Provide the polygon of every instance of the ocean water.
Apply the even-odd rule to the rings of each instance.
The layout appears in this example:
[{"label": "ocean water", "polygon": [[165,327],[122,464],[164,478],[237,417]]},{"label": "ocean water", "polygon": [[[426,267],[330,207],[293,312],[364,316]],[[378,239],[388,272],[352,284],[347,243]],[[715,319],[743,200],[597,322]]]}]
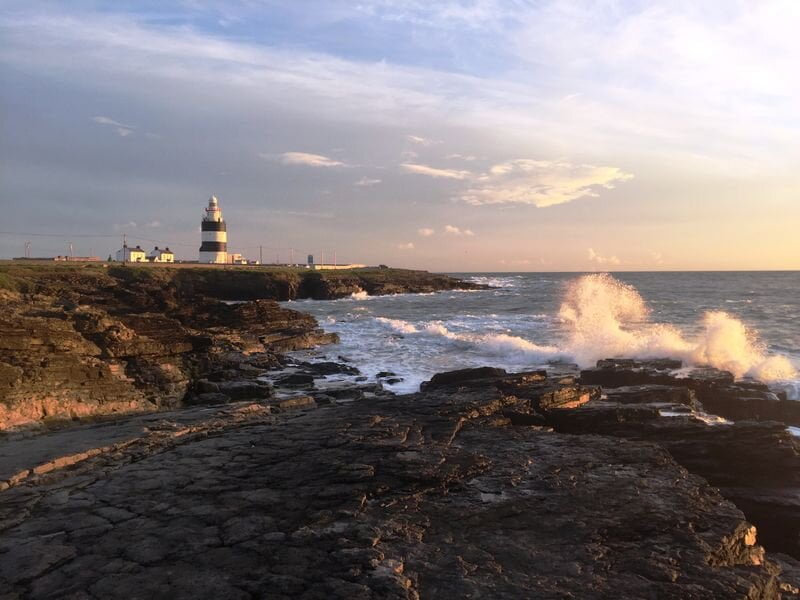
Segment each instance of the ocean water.
[{"label": "ocean water", "polygon": [[731,371],[739,377],[753,377],[785,391],[795,400],[800,397],[800,272],[653,272],[604,274],[548,273],[454,273],[457,277],[494,286],[492,290],[368,297],[364,292],[335,301],[296,301],[285,305],[315,315],[326,330],[339,333],[342,343],[315,350],[315,358],[336,360],[342,356],[371,377],[384,370],[396,373],[403,381],[388,388],[400,393],[417,391],[419,384],[437,372],[473,366],[499,366],[511,371],[544,367],[555,362],[574,362],[585,368],[606,357],[672,357],[682,359],[686,366],[708,364]]}]

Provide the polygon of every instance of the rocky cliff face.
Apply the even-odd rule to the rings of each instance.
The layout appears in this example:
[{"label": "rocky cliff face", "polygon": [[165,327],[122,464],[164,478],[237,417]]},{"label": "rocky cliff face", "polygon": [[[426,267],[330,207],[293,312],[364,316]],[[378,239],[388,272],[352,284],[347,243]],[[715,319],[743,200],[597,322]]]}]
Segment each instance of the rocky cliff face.
[{"label": "rocky cliff face", "polygon": [[180,405],[191,390],[194,381],[216,367],[217,357],[227,352],[281,352],[335,341],[335,337],[322,333],[313,317],[279,307],[275,302],[263,300],[231,306],[204,296],[184,301],[173,290],[109,279],[87,285],[85,281],[47,290],[51,294],[24,294],[2,291],[3,310],[0,316],[0,430],[47,421],[56,421],[111,414],[159,410]]},{"label": "rocky cliff face", "polygon": [[[16,265],[3,267],[2,312],[0,316],[0,430],[36,423],[170,408],[209,392],[210,386],[199,390],[195,382],[214,376],[225,381],[230,394],[206,396],[206,401],[246,397],[249,389],[253,397],[262,397],[270,391],[252,381],[255,375],[280,362],[279,353],[336,341],[335,335],[324,334],[312,316],[279,307],[274,301],[303,297],[328,299],[365,291],[374,294],[431,291],[471,286],[451,278],[424,272],[381,269],[347,272],[316,272],[297,270],[266,270],[114,266]],[[242,362],[241,355],[262,353],[256,364]],[[251,379],[250,383],[233,388],[238,378]]]}]

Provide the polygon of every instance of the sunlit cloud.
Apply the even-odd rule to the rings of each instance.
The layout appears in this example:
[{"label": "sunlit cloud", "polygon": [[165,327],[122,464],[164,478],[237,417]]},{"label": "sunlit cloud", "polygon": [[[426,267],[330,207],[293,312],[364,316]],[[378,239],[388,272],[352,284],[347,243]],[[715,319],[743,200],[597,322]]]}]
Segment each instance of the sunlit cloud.
[{"label": "sunlit cloud", "polygon": [[434,235],[435,234],[435,230],[431,228],[421,228],[417,230],[418,235],[422,237],[429,237]]},{"label": "sunlit cloud", "polygon": [[440,178],[461,180],[467,178],[472,174],[468,171],[451,169],[444,169],[432,167],[426,165],[409,163],[404,163],[399,166],[405,171],[411,173],[423,175],[435,178]]},{"label": "sunlit cloud", "polygon": [[610,256],[603,256],[596,253],[593,248],[587,248],[587,256],[589,261],[598,265],[620,265],[621,263],[620,259],[616,255]]},{"label": "sunlit cloud", "polygon": [[586,164],[575,164],[564,161],[519,159],[493,165],[488,172],[475,178],[471,187],[459,196],[460,200],[472,205],[503,204],[526,204],[542,208],[566,203],[584,197],[595,197],[599,195],[599,191],[613,189],[616,184],[632,179],[633,175],[615,167],[597,166]]},{"label": "sunlit cloud", "polygon": [[474,236],[474,232],[469,229],[462,229],[458,227],[450,225],[445,225],[443,232],[448,235],[461,236]]},{"label": "sunlit cloud", "polygon": [[300,152],[286,152],[281,155],[281,162],[286,165],[300,165],[314,167],[323,167],[327,168],[332,167],[346,166],[345,163],[322,155]]},{"label": "sunlit cloud", "polygon": [[406,243],[401,243],[396,245],[397,249],[402,250],[410,250],[415,248],[413,247],[415,247],[413,242],[410,242]]}]

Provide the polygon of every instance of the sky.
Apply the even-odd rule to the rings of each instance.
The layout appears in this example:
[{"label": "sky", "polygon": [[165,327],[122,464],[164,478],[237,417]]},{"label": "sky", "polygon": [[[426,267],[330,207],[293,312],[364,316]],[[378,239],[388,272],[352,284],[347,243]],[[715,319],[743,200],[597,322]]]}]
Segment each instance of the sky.
[{"label": "sky", "polygon": [[800,35],[800,2],[790,0],[637,1],[459,0],[304,0],[64,1],[1,0],[0,23],[0,257],[23,256],[28,241],[34,256],[74,253],[106,256],[120,247],[123,235],[143,247],[170,246],[180,258],[197,260],[200,217],[211,193],[218,197],[228,223],[229,250],[269,262],[314,254],[318,260],[380,264],[444,271],[744,270],[800,268]]}]

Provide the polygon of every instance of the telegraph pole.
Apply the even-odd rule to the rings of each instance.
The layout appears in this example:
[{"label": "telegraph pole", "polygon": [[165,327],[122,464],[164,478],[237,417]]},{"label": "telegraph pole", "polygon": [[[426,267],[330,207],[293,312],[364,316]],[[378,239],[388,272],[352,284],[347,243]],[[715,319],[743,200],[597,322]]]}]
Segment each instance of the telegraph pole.
[{"label": "telegraph pole", "polygon": [[123,256],[123,265],[127,264],[127,241],[126,234],[123,234],[123,246],[122,250]]},{"label": "telegraph pole", "polygon": [[263,264],[263,248],[260,244],[259,249],[259,264]]}]

